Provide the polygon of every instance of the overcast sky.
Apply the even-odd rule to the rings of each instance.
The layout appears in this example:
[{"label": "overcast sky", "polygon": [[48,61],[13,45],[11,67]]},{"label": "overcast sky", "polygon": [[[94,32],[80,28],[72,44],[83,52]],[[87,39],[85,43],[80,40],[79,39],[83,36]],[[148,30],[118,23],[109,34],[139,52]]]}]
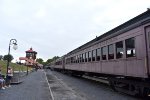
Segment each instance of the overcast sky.
[{"label": "overcast sky", "polygon": [[78,47],[93,39],[97,36],[99,36],[104,33],[127,21],[132,18],[146,11],[150,6],[150,0],[0,0],[0,55],[4,55],[8,53],[9,40],[13,38],[17,39],[18,44],[18,48],[16,51],[11,48],[11,53],[14,57],[15,61],[21,57],[25,57],[25,51],[31,47],[38,52],[37,57],[46,60],[55,56],[61,56]]}]

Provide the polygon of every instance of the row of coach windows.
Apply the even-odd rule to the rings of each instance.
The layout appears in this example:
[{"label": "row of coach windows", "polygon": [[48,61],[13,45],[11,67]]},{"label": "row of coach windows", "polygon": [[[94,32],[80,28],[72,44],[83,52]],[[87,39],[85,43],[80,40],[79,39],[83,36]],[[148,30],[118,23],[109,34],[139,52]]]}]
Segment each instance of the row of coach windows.
[{"label": "row of coach windows", "polygon": [[62,65],[62,61],[57,61],[56,63],[55,61],[55,65]]},{"label": "row of coach windows", "polygon": [[117,42],[114,44],[110,44],[110,45],[95,49],[91,51],[86,52],[73,57],[69,58],[66,59],[66,63],[74,63],[87,62],[96,61],[105,60],[109,59],[107,60],[115,59],[115,55],[117,60],[118,59],[123,58],[125,48],[126,48],[126,55],[127,59],[129,57],[135,57],[135,38],[128,38],[130,39],[126,39],[125,42],[125,47],[124,49],[124,44],[123,46],[124,42],[122,41]]}]

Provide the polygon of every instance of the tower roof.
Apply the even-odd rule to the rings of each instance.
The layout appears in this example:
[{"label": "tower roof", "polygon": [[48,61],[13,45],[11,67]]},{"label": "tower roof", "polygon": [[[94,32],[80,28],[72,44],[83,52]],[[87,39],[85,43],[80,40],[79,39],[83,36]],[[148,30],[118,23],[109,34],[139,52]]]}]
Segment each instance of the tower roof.
[{"label": "tower roof", "polygon": [[35,51],[33,51],[32,46],[30,49],[25,52],[28,53],[38,53]]}]

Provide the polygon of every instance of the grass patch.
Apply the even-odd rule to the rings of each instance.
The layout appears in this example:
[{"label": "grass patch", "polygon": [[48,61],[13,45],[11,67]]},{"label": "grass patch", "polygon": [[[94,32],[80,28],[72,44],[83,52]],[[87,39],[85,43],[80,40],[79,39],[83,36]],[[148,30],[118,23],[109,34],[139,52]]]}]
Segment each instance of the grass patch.
[{"label": "grass patch", "polygon": [[[27,66],[21,65],[19,65],[15,63],[10,63],[11,68],[12,66],[13,71],[27,71]],[[0,60],[0,64],[3,76],[4,75],[6,75],[7,65],[7,61],[4,61]],[[28,68],[29,71],[33,69],[29,67]]]}]

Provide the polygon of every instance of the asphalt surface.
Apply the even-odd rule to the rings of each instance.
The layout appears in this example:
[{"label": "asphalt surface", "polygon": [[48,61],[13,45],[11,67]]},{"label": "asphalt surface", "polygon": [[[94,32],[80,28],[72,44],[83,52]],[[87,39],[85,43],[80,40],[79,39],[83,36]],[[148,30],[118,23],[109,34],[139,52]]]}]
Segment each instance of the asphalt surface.
[{"label": "asphalt surface", "polygon": [[53,100],[87,100],[87,99],[79,94],[71,88],[61,79],[57,78],[57,76],[53,74],[50,70],[47,70],[46,72],[48,83],[49,81],[50,91],[51,89],[51,94],[53,98]]},{"label": "asphalt surface", "polygon": [[53,75],[57,76],[56,77],[64,82],[65,82],[65,84],[73,90],[79,95],[82,97],[86,98],[88,100],[143,100],[135,97],[120,93],[116,92],[113,91],[108,85],[104,84],[98,82],[83,78],[75,77],[66,75],[58,72],[52,71]]},{"label": "asphalt surface", "polygon": [[42,70],[38,70],[40,71],[30,73],[21,84],[13,85],[12,84],[10,88],[6,88],[5,90],[1,90],[0,88],[0,100],[52,100],[52,98],[49,91],[48,85],[46,79],[45,72]]},{"label": "asphalt surface", "polygon": [[62,80],[57,78],[57,76],[56,76],[49,70],[45,72],[44,70],[39,70],[37,71],[32,72],[27,76],[26,76],[23,82],[19,84],[13,85],[12,84],[10,88],[6,88],[5,90],[0,89],[0,100],[88,100],[84,97],[83,97],[77,93],[68,86]]},{"label": "asphalt surface", "polygon": [[98,82],[83,78],[75,77],[66,75],[58,72],[47,70],[46,71],[42,70],[38,70],[37,72],[33,72],[26,76],[24,81],[21,84],[13,85],[9,88],[7,88],[4,90],[0,89],[0,100],[142,100],[137,98],[128,95],[117,93],[119,92],[114,92],[109,86]]}]

